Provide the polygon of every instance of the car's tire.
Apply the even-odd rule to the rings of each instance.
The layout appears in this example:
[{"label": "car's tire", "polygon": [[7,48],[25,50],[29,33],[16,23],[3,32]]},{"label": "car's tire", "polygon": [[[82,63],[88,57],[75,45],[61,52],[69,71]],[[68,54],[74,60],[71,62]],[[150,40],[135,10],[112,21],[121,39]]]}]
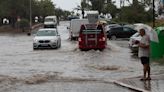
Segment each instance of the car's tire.
[{"label": "car's tire", "polygon": [[116,40],[118,38],[114,35],[112,35],[110,39],[112,40]]},{"label": "car's tire", "polygon": [[61,46],[61,42],[58,42],[58,47],[56,48],[60,48]]},{"label": "car's tire", "polygon": [[73,37],[71,33],[70,40],[73,41]]},{"label": "car's tire", "polygon": [[57,49],[57,47],[53,47],[52,49]]},{"label": "car's tire", "polygon": [[38,49],[33,47],[33,50],[37,50]]},{"label": "car's tire", "polygon": [[103,49],[99,49],[99,51],[104,51],[104,47]]},{"label": "car's tire", "polygon": [[59,48],[61,48],[61,41],[59,44]]},{"label": "car's tire", "polygon": [[79,49],[80,51],[84,51],[86,49],[80,48]]},{"label": "car's tire", "polygon": [[73,37],[71,35],[71,41],[73,41]]}]

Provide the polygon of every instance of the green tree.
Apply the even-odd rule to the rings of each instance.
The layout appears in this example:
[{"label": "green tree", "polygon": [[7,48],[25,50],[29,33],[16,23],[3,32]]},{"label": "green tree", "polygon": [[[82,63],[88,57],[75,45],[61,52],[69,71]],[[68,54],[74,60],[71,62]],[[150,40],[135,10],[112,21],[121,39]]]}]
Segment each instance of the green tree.
[{"label": "green tree", "polygon": [[[30,1],[28,0],[0,0],[0,17],[2,21],[2,18],[7,17],[9,20],[10,18],[10,21],[12,24],[14,26],[17,20],[18,15],[21,19],[25,19],[24,18],[29,20],[30,12],[29,14],[30,10]],[[54,15],[55,13],[55,6],[51,0],[31,0],[32,2],[31,1],[32,11],[32,17],[34,18],[36,16],[41,16]]]},{"label": "green tree", "polygon": [[40,14],[40,15],[45,16],[43,17],[50,15],[54,15],[55,13],[55,5],[52,4],[54,3],[50,0],[42,0],[39,2]]},{"label": "green tree", "polygon": [[102,12],[104,5],[105,0],[90,0],[90,1],[92,5],[92,10],[98,10],[99,13],[103,13]]},{"label": "green tree", "polygon": [[72,14],[68,11],[64,10],[63,10],[59,8],[56,8],[55,10],[55,14],[60,20],[60,18],[65,19],[67,19],[68,15]]},{"label": "green tree", "polygon": [[118,10],[116,6],[110,1],[107,1],[109,2],[105,5],[104,6],[102,12],[104,14],[110,13],[112,16],[114,18],[118,12]]},{"label": "green tree", "polygon": [[153,17],[152,19],[152,10],[147,11],[145,10],[145,6],[137,1],[138,0],[133,0],[136,2],[133,2],[133,4],[131,6],[123,7],[121,9],[119,17],[120,21],[132,23],[136,23],[143,22],[143,23],[152,21]]},{"label": "green tree", "polygon": [[87,10],[91,8],[91,6],[87,3],[88,1],[87,0],[83,0],[81,3],[81,6],[80,10],[85,9],[83,10]]},{"label": "green tree", "polygon": [[29,26],[29,21],[26,19],[21,19],[23,20],[19,21],[16,23],[18,27],[22,30],[23,33],[27,27],[28,29],[30,25]]}]

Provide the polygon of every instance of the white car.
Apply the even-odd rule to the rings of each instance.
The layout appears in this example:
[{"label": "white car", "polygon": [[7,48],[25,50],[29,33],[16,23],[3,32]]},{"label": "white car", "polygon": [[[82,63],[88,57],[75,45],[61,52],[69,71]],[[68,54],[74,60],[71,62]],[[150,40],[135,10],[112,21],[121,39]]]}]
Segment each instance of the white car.
[{"label": "white car", "polygon": [[138,45],[141,39],[141,37],[138,31],[137,33],[136,33],[130,37],[129,44],[129,46],[133,53],[134,52],[138,52],[139,45],[138,47]]},{"label": "white car", "polygon": [[35,37],[33,39],[33,49],[35,49],[45,47],[56,48],[60,48],[61,46],[61,39],[59,34],[57,30],[58,29],[52,28],[54,29],[50,28],[52,29],[48,28],[44,28],[46,29],[39,29],[35,35]]}]

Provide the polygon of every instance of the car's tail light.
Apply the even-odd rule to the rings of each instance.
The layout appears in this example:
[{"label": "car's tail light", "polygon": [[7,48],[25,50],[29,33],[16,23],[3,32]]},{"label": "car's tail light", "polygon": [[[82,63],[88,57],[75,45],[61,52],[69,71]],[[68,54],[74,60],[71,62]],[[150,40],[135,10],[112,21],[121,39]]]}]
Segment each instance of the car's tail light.
[{"label": "car's tail light", "polygon": [[105,41],[106,39],[107,38],[103,37],[98,40],[100,41]]},{"label": "car's tail light", "polygon": [[106,41],[106,38],[104,37],[103,36],[102,41]]},{"label": "car's tail light", "polygon": [[79,37],[78,40],[80,43],[82,41],[81,37]]}]

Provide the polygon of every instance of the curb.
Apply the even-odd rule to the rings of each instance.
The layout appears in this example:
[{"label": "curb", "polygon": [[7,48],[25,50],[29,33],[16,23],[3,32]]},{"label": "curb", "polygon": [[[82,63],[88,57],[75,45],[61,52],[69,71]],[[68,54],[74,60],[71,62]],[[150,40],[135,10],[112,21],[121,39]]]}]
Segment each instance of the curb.
[{"label": "curb", "polygon": [[139,92],[151,92],[140,88],[139,88],[126,84],[118,81],[114,81],[115,84],[120,86],[128,88]]}]

